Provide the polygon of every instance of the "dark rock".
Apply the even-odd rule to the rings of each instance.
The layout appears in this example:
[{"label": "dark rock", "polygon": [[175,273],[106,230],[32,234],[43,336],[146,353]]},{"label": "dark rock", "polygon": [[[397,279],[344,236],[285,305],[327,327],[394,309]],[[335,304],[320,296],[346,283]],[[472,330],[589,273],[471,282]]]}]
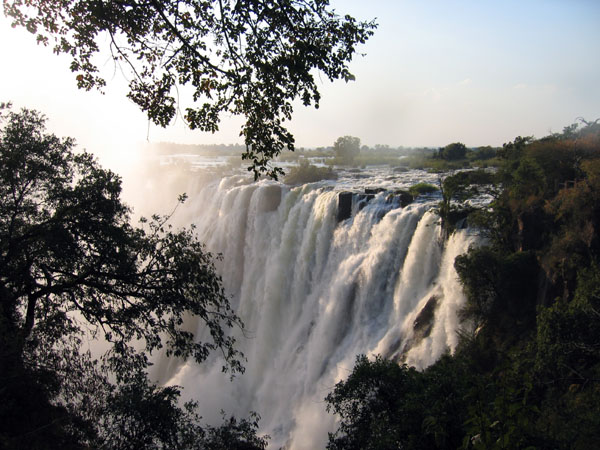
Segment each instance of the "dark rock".
[{"label": "dark rock", "polygon": [[382,356],[393,361],[402,362],[405,360],[407,352],[412,348],[419,344],[424,338],[428,337],[433,329],[435,314],[438,304],[438,299],[435,295],[430,297],[413,322],[413,336],[405,342],[402,335],[395,339],[387,349],[382,352]]},{"label": "dark rock", "polygon": [[433,328],[435,312],[438,304],[438,298],[435,296],[431,296],[426,303],[417,316],[413,324],[414,334],[414,341],[418,342],[429,336]]},{"label": "dark rock", "polygon": [[400,207],[404,207],[408,205],[414,201],[413,195],[407,191],[399,190],[389,194],[386,198],[386,203],[398,203]]},{"label": "dark rock", "polygon": [[351,217],[352,209],[352,201],[353,193],[349,192],[340,192],[338,195],[338,210],[337,221],[340,222],[345,220]]},{"label": "dark rock", "polygon": [[365,188],[364,190],[365,194],[370,194],[374,195],[380,193],[380,192],[384,192],[387,190],[383,188]]},{"label": "dark rock", "polygon": [[373,194],[357,194],[357,201],[358,209],[359,211],[363,209],[369,201],[373,199],[376,196]]}]

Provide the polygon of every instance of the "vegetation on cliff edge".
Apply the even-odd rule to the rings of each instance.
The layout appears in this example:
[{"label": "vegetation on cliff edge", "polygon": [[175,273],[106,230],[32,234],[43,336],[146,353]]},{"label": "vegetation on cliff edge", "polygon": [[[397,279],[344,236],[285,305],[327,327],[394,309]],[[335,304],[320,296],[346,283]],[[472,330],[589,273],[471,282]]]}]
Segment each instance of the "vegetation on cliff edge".
[{"label": "vegetation on cliff edge", "polygon": [[[455,264],[468,300],[460,314],[463,325],[460,344],[453,355],[448,355],[421,372],[378,358],[372,361],[360,356],[349,378],[339,383],[326,399],[329,410],[340,417],[340,427],[330,435],[328,449],[387,449],[392,448],[429,449],[586,449],[596,447],[600,439],[600,197],[600,125],[597,121],[568,127],[561,133],[538,139],[519,137],[504,146],[499,153],[502,163],[496,174],[483,176],[494,199],[488,207],[467,210],[466,217],[487,239],[487,244],[457,258]],[[471,183],[468,175],[459,174],[442,182],[445,199],[460,200],[460,193],[476,186],[481,180]]]}]

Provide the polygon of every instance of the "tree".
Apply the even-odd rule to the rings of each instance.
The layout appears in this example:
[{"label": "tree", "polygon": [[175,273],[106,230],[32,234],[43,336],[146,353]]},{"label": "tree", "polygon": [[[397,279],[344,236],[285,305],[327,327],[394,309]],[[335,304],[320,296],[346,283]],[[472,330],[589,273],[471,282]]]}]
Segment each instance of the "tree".
[{"label": "tree", "polygon": [[350,136],[344,136],[337,139],[334,144],[334,150],[336,157],[340,158],[346,162],[352,162],[355,157],[360,153],[361,144],[359,138]]},{"label": "tree", "polygon": [[465,145],[459,142],[453,143],[439,149],[439,157],[446,160],[456,160],[465,158],[467,150]]},{"label": "tree", "polygon": [[[173,231],[167,223],[168,217],[155,216],[136,228],[130,224],[128,207],[120,201],[121,183],[117,175],[100,167],[90,154],[73,152],[74,142],[71,138],[61,139],[44,131],[45,117],[34,111],[26,110],[16,113],[5,107],[0,110],[0,274],[0,336],[3,344],[0,353],[0,446],[27,448],[77,448],[97,441],[102,417],[123,417],[118,408],[120,400],[132,414],[131,426],[121,441],[134,441],[131,432],[150,420],[156,425],[189,423],[191,416],[178,410],[177,403],[178,389],[157,387],[148,382],[145,371],[148,365],[148,354],[165,346],[167,355],[204,361],[212,350],[224,354],[227,371],[240,372],[242,355],[234,348],[234,338],[228,335],[228,329],[242,324],[231,308],[214,268],[211,256],[196,239],[192,230]],[[99,362],[79,352],[82,338],[103,336],[112,346]],[[186,316],[197,316],[206,330],[206,341],[202,342],[181,326]],[[172,433],[165,429],[148,435],[147,439],[169,448],[178,428]],[[111,448],[129,448],[112,444]]]},{"label": "tree", "polygon": [[[463,204],[465,201],[475,196],[485,193],[492,194],[494,191],[492,184],[494,180],[494,174],[482,169],[470,171],[461,171],[454,174],[438,180],[442,196],[442,200],[439,204],[438,213],[441,219],[442,230],[446,239],[452,233],[457,222],[475,210],[472,206]],[[460,202],[456,205],[453,205],[453,201]]]},{"label": "tree", "polygon": [[26,27],[44,45],[53,44],[54,53],[66,53],[72,58],[70,69],[75,73],[78,86],[87,90],[101,88],[106,84],[93,58],[108,41],[112,60],[131,77],[128,96],[158,125],[165,126],[173,120],[181,106],[178,102],[180,87],[189,85],[194,106],[185,106],[184,117],[190,128],[208,132],[216,132],[223,114],[246,117],[241,130],[246,146],[243,158],[251,161],[255,177],[265,174],[275,177],[283,171],[269,167],[268,162],[284,148],[294,149],[294,139],[284,123],[292,118],[294,100],[299,100],[306,106],[319,106],[320,96],[314,76],[318,70],[331,80],[354,80],[348,66],[359,44],[364,43],[373,33],[375,22],[359,22],[350,16],[339,17],[330,7],[328,0],[291,0],[269,1],[199,0],[99,1],[77,0],[50,2],[42,0],[6,0],[4,4],[5,14],[13,18],[13,24]]},{"label": "tree", "polygon": [[365,449],[380,450],[396,448],[414,449],[458,448],[463,436],[462,423],[464,419],[464,393],[468,384],[468,375],[460,363],[454,361],[447,355],[423,372],[377,356],[373,362],[363,355],[359,355],[352,372],[345,381],[340,381],[326,398],[327,411],[340,416],[339,428],[329,435],[328,449],[335,450]]},{"label": "tree", "polygon": [[502,148],[496,154],[501,158],[507,160],[514,160],[522,157],[523,149],[534,140],[533,136],[529,136],[523,137],[519,136],[514,139],[514,142],[505,143]]}]

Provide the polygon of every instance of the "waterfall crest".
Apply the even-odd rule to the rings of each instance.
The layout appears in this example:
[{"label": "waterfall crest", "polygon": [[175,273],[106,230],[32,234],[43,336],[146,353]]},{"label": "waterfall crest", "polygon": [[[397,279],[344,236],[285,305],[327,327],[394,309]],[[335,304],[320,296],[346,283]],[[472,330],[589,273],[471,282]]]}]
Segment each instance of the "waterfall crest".
[{"label": "waterfall crest", "polygon": [[[334,428],[334,418],[326,413],[323,399],[338,381],[346,377],[352,369],[357,354],[381,354],[422,368],[432,363],[443,353],[457,346],[457,310],[465,301],[453,265],[454,259],[477,240],[464,230],[457,232],[445,243],[441,241],[438,219],[432,209],[435,199],[400,207],[389,191],[353,196],[350,218],[339,221],[338,204],[341,193],[336,185],[317,183],[292,188],[272,182],[249,183],[240,177],[231,177],[199,188],[198,193],[191,193],[184,220],[197,226],[198,235],[210,251],[223,255],[217,266],[234,307],[246,326],[246,337],[239,333],[238,342],[247,359],[246,372],[232,382],[220,372],[222,364],[216,359],[202,365],[157,361],[157,375],[164,381],[184,386],[184,396],[198,400],[205,420],[219,423],[219,411],[242,416],[253,410],[261,415],[261,431],[271,435],[272,448],[314,449],[326,447],[327,432]],[[194,329],[199,324],[191,323],[187,327]]]}]

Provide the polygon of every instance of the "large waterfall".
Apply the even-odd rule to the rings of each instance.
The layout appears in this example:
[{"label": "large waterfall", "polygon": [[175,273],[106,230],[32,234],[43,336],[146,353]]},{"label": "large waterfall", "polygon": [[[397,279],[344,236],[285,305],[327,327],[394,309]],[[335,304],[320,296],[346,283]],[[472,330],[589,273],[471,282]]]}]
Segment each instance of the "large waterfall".
[{"label": "large waterfall", "polygon": [[[187,188],[190,199],[177,219],[196,225],[199,237],[211,252],[223,255],[217,265],[236,311],[246,324],[244,333],[238,332],[239,347],[247,357],[246,372],[232,380],[221,372],[222,363],[216,359],[201,365],[158,359],[154,376],[163,381],[184,386],[184,395],[199,401],[204,419],[218,424],[221,410],[229,415],[246,416],[250,410],[261,415],[261,431],[270,435],[272,448],[311,449],[326,447],[327,433],[335,427],[334,417],[326,413],[323,399],[336,383],[348,375],[358,354],[380,354],[419,367],[427,366],[457,344],[457,311],[464,299],[453,265],[456,256],[466,251],[476,238],[462,229],[445,242],[440,237],[439,219],[432,210],[437,198],[422,199],[404,206],[394,190],[432,175],[416,172],[373,174],[370,178],[349,174],[337,182],[314,183],[296,187],[270,182],[252,183],[239,175]],[[198,324],[188,323],[192,330]]]}]

